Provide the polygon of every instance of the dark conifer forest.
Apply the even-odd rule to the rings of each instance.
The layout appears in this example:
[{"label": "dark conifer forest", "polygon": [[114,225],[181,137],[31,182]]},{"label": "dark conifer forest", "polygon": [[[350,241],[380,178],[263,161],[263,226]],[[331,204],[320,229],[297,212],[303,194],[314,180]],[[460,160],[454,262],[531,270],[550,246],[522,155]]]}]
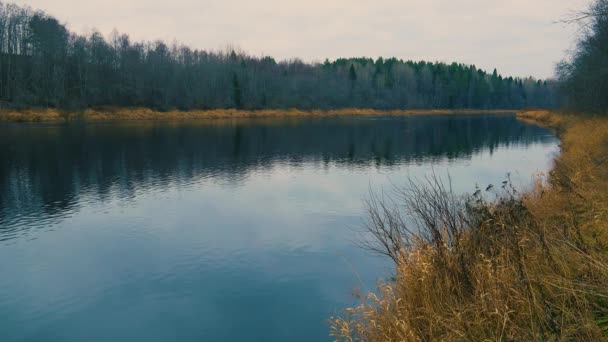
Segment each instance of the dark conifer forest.
[{"label": "dark conifer forest", "polygon": [[98,31],[86,36],[72,33],[56,18],[30,8],[0,3],[0,106],[13,108],[44,107],[71,109],[105,106],[142,106],[161,110],[178,109],[183,110],[196,109],[241,108],[245,109],[274,108],[326,109],[359,107],[380,109],[437,108],[514,109],[526,107],[551,107],[555,105],[555,82],[502,76],[495,71],[487,72],[470,65],[454,63],[404,61],[399,59],[348,58],[318,63],[306,63],[299,60],[277,61],[271,57],[256,57],[228,49],[222,52],[194,50],[186,46],[161,42],[134,42],[125,34],[113,33],[107,39]]}]

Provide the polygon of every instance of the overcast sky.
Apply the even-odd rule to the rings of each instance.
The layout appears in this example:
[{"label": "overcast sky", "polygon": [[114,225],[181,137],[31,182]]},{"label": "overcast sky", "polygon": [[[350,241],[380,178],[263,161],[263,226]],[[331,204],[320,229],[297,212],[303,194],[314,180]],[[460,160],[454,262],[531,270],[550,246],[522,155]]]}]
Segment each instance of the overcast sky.
[{"label": "overcast sky", "polygon": [[198,49],[217,50],[231,44],[255,55],[270,55],[280,59],[298,57],[306,61],[321,61],[326,58],[369,56],[393,56],[405,59],[471,63],[490,71],[495,67],[504,75],[546,77],[553,75],[553,67],[573,45],[576,28],[554,23],[570,11],[586,7],[590,0],[306,0],[302,1],[256,0],[12,0],[18,4],[44,10],[67,24],[71,30],[82,33],[97,29],[107,36],[114,28],[129,35],[134,39],[177,41]]}]

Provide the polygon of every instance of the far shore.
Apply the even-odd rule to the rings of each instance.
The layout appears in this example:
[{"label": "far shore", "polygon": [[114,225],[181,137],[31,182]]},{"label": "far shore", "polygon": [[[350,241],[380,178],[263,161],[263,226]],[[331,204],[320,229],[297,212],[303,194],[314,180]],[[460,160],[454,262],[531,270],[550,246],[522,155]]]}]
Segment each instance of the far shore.
[{"label": "far shore", "polygon": [[50,123],[57,122],[96,122],[150,120],[168,120],[172,121],[181,120],[204,119],[255,118],[275,118],[349,116],[397,116],[430,115],[473,114],[514,114],[518,110],[490,110],[468,109],[418,109],[396,110],[358,109],[311,110],[289,109],[271,109],[249,110],[225,109],[178,111],[179,110],[159,111],[146,108],[111,108],[88,109],[80,111],[67,111],[55,109],[0,109],[0,122],[46,122]]}]

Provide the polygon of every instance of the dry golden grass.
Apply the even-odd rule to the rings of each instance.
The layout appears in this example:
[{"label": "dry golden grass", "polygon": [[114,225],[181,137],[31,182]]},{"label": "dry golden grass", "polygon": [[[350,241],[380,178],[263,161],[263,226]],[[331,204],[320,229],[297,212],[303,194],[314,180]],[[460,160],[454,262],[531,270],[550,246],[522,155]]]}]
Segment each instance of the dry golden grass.
[{"label": "dry golden grass", "polygon": [[66,119],[65,113],[59,110],[53,109],[39,109],[17,110],[2,109],[0,112],[0,122],[58,122],[65,121]]},{"label": "dry golden grass", "polygon": [[521,196],[505,185],[499,200],[487,203],[479,194],[458,202],[432,181],[429,188],[415,188],[400,192],[396,202],[410,214],[419,219],[428,234],[415,233],[399,218],[403,213],[393,205],[371,201],[369,229],[396,260],[396,278],[380,286],[378,293],[364,296],[360,306],[347,309],[341,317],[332,318],[332,336],[338,341],[605,341],[608,324],[608,260],[606,247],[608,240],[608,118],[580,117],[543,111],[531,111],[517,114],[520,118],[553,128],[558,132],[562,142],[562,154],[556,161],[547,186],[540,183],[533,191]]},{"label": "dry golden grass", "polygon": [[542,189],[543,193],[542,199],[529,200],[527,204],[537,215],[550,220],[556,224],[563,222],[576,222],[581,231],[581,238],[592,239],[597,246],[607,252],[608,232],[608,117],[584,117],[568,114],[556,114],[543,111],[518,113],[518,117],[535,122],[555,129],[559,134],[562,144],[562,154],[556,161],[550,176],[551,182],[551,187]]},{"label": "dry golden grass", "polygon": [[146,108],[126,108],[108,107],[97,109],[89,109],[77,112],[64,111],[52,109],[0,110],[0,122],[56,122],[81,120],[82,121],[119,121],[142,120],[177,120],[245,118],[306,117],[341,116],[366,116],[381,115],[396,116],[419,115],[461,114],[510,113],[514,111],[502,110],[388,110],[361,109],[315,110],[280,109],[245,110],[227,109],[180,111],[175,110],[163,112],[156,111]]}]

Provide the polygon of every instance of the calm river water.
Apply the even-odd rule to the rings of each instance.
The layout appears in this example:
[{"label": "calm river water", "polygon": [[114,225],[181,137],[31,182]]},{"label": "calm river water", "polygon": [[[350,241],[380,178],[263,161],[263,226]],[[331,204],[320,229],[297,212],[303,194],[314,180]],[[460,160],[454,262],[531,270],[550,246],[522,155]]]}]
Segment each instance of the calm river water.
[{"label": "calm river water", "polygon": [[10,124],[0,125],[0,341],[329,341],[326,319],[355,302],[353,290],[373,291],[378,278],[391,276],[391,262],[355,247],[356,233],[364,216],[363,201],[371,188],[378,189],[405,182],[408,176],[422,177],[432,171],[440,175],[450,173],[456,192],[473,192],[476,185],[500,184],[509,172],[517,186],[529,186],[533,174],[548,170],[559,143],[548,130],[518,122],[513,115],[463,115],[451,116],[319,118],[162,123],[158,122],[78,125]]}]

